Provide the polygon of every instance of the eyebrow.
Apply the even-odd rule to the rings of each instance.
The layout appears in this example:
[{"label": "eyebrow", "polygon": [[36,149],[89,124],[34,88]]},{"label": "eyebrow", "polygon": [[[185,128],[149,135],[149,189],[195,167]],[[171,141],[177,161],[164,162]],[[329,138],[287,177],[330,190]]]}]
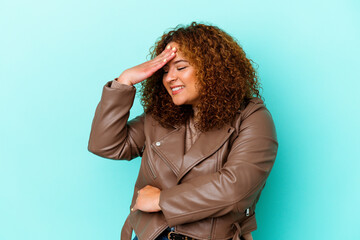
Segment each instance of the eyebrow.
[{"label": "eyebrow", "polygon": [[[182,60],[178,60],[173,63],[176,64],[180,62],[187,62],[188,64],[188,61],[181,59]],[[164,66],[164,67],[169,65],[167,64],[165,65]]]},{"label": "eyebrow", "polygon": [[178,60],[173,63],[175,64],[181,62],[189,62],[185,60]]}]

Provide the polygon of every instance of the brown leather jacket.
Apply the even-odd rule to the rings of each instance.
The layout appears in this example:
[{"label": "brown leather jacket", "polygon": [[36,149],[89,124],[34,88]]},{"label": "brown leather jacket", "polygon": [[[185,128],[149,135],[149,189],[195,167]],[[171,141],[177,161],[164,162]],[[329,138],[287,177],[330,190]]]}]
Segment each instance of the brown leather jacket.
[{"label": "brown leather jacket", "polygon": [[163,128],[149,115],[143,114],[128,122],[129,112],[132,106],[136,91],[135,87],[126,85],[119,88],[111,88],[111,80],[104,85],[100,103],[97,106],[92,125],[88,147],[88,151],[105,158],[130,160],[137,157],[142,156],[139,174],[135,185],[133,197],[130,209],[135,203],[137,191],[147,185],[151,185],[161,189],[160,202],[161,212],[149,213],[138,210],[130,213],[125,222],[121,235],[121,240],[130,240],[133,229],[140,240],[154,240],[167,226],[174,227],[176,232],[198,239],[214,240],[239,239],[244,234],[252,231],[257,228],[255,217],[255,206],[275,161],[278,145],[274,123],[271,115],[260,98],[252,98],[248,104],[239,110],[233,122],[221,128],[202,133],[186,154],[184,154],[184,142],[185,126],[174,126],[170,128]]}]

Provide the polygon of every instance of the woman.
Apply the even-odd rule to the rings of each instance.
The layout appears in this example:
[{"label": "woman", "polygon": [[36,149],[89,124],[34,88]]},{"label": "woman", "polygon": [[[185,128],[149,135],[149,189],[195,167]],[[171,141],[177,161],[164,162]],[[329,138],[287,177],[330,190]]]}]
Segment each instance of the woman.
[{"label": "woman", "polygon": [[[130,160],[138,156],[142,157],[139,174],[135,186],[129,215],[122,230],[121,239],[130,240],[133,229],[138,240],[169,239],[252,239],[251,231],[256,230],[255,207],[275,160],[278,145],[274,123],[271,116],[259,94],[259,85],[255,71],[242,49],[233,38],[217,27],[194,23],[185,27],[179,26],[163,35],[154,47],[151,60],[126,70],[118,77],[104,86],[101,100],[97,107],[92,125],[88,148],[93,153],[106,158]],[[136,91],[134,85],[142,82],[142,102],[145,113],[128,122],[129,113]]]}]

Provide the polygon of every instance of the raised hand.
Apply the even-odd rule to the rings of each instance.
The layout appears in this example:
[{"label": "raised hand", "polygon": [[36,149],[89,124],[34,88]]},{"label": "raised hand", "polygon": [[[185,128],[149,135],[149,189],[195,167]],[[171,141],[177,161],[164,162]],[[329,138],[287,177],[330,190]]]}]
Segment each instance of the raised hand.
[{"label": "raised hand", "polygon": [[133,85],[142,81],[148,78],[161,68],[168,62],[173,59],[176,55],[176,53],[177,49],[169,44],[162,53],[157,56],[153,59],[133,67],[125,70],[118,78],[117,81],[121,83],[129,85]]}]

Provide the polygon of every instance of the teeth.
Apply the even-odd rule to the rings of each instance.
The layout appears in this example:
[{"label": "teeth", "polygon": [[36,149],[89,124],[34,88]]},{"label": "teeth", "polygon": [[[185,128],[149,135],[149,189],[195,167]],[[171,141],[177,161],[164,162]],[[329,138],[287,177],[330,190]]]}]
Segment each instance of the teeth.
[{"label": "teeth", "polygon": [[177,87],[172,89],[172,91],[176,91],[181,89],[185,87],[183,86],[179,87]]}]

